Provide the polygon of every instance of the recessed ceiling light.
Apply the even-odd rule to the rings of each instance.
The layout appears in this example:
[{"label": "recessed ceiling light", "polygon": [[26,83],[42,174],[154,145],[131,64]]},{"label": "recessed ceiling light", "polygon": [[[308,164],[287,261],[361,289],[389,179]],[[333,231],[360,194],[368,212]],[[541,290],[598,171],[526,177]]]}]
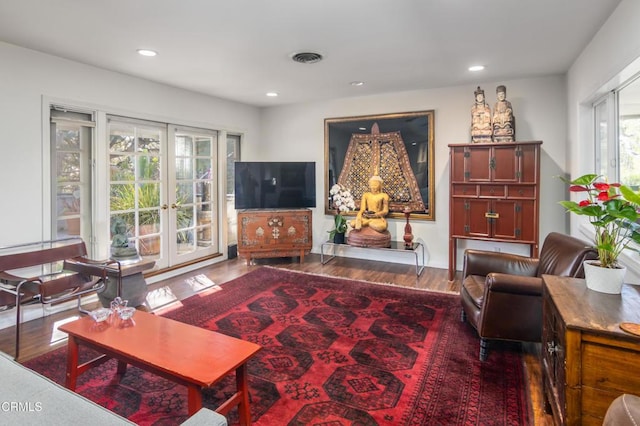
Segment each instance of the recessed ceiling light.
[{"label": "recessed ceiling light", "polygon": [[364,82],[360,81],[354,81],[350,82],[350,85],[353,86],[360,86],[364,85]]},{"label": "recessed ceiling light", "polygon": [[150,57],[156,56],[157,54],[157,52],[152,50],[146,49],[138,49],[137,51],[140,55]]},{"label": "recessed ceiling light", "polygon": [[485,69],[485,66],[481,65],[475,65],[468,68],[469,71],[474,72],[481,71]]},{"label": "recessed ceiling light", "polygon": [[278,95],[278,93],[276,92],[268,92],[267,91],[266,96],[271,97],[277,97]]},{"label": "recessed ceiling light", "polygon": [[368,129],[365,127],[359,127],[359,130],[364,131]]}]

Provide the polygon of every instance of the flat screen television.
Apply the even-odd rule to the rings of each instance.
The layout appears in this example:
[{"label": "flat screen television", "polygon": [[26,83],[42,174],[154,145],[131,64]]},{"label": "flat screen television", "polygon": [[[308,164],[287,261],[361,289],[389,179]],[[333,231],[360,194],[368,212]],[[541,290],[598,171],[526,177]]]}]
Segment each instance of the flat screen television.
[{"label": "flat screen television", "polygon": [[295,208],[305,208],[316,207],[316,193],[315,162],[234,162],[234,168],[235,210],[250,209]]}]

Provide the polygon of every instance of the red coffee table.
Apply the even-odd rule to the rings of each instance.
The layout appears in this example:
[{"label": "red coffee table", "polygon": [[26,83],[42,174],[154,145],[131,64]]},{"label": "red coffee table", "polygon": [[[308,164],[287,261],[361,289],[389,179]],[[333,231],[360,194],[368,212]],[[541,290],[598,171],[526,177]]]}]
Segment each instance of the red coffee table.
[{"label": "red coffee table", "polygon": [[[75,391],[78,375],[113,358],[118,360],[118,374],[124,374],[128,363],[188,387],[188,413],[193,416],[202,406],[202,388],[212,386],[232,371],[236,372],[237,392],[215,410],[225,416],[237,404],[241,423],[248,426],[251,422],[246,362],[261,349],[259,345],[222,334],[141,311],[136,311],[133,320],[135,324],[114,320],[114,315],[103,323],[96,323],[89,317],[84,317],[59,327],[60,330],[69,334],[68,347],[66,387]],[[104,354],[86,363],[78,365],[79,360],[78,353],[79,345],[83,345]]]}]

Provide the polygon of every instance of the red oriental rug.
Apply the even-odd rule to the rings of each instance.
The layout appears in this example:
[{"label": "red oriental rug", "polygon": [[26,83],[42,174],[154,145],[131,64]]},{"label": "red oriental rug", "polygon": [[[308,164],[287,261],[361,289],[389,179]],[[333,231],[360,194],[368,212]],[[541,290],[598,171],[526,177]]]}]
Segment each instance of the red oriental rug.
[{"label": "red oriental rug", "polygon": [[[222,290],[193,296],[183,301],[179,308],[162,313],[167,317],[262,344],[263,348],[248,364],[252,419],[258,425],[526,425],[530,423],[526,388],[521,356],[516,349],[502,348],[491,353],[487,362],[478,361],[479,341],[474,329],[459,320],[461,306],[458,296],[292,272],[269,268],[261,268],[222,285]],[[116,361],[112,360],[79,376],[77,392],[139,424],[178,424],[187,418],[186,388],[131,366],[121,381],[116,378]],[[30,361],[25,365],[63,384],[66,349],[62,348]],[[223,396],[235,391],[234,377],[229,377],[217,386],[204,391],[204,406],[215,408]],[[232,425],[238,422],[235,408],[228,417]]]}]

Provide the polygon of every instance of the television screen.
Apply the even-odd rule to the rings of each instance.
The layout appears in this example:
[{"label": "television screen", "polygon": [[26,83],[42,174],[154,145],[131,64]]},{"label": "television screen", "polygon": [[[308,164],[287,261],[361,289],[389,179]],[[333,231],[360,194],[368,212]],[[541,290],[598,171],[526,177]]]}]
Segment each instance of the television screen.
[{"label": "television screen", "polygon": [[235,208],[239,210],[246,209],[292,208],[303,208],[316,207],[315,162],[235,162],[234,182],[235,186]]}]

